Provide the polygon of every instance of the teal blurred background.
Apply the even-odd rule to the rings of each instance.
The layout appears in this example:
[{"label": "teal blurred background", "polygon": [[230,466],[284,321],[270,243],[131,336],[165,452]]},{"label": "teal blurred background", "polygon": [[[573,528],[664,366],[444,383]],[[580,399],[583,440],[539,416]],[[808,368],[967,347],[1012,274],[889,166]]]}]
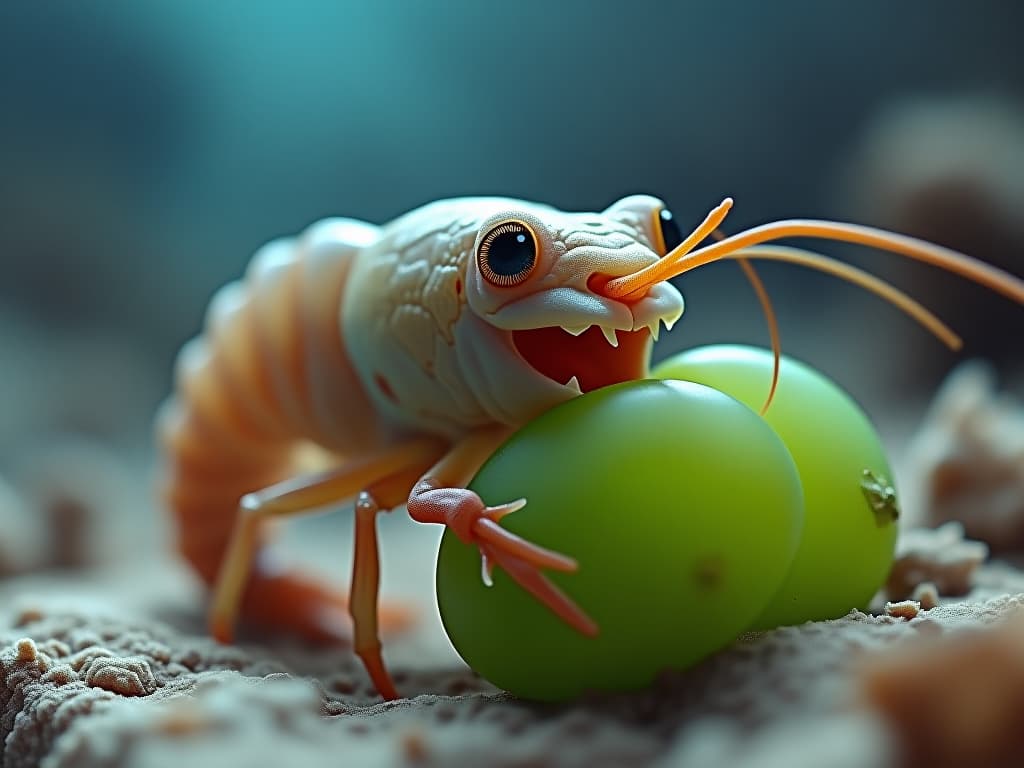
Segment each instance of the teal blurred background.
[{"label": "teal blurred background", "polygon": [[[108,0],[101,2],[2,0],[0,4],[0,369],[0,457],[17,452],[25,439],[52,432],[78,432],[123,444],[146,446],[153,407],[168,392],[173,354],[199,328],[206,303],[217,287],[238,275],[259,244],[333,214],[381,222],[437,197],[491,193],[532,198],[570,209],[598,209],[627,194],[646,191],[665,198],[685,227],[729,194],[737,200],[728,230],[784,217],[832,217],[893,227],[930,237],[1023,274],[1024,62],[1021,51],[1024,5],[1018,2],[733,2],[517,2]],[[766,265],[762,272],[778,305],[785,350],[824,368],[869,404],[895,395],[925,397],[956,358],[893,310],[827,277]],[[887,257],[832,245],[820,250],[851,258],[898,282],[965,333],[972,353],[997,357],[1008,371],[1020,365],[1024,310],[967,284]],[[694,272],[680,281],[689,311],[658,355],[683,347],[723,340],[767,343],[757,304],[735,265],[723,264]]]}]

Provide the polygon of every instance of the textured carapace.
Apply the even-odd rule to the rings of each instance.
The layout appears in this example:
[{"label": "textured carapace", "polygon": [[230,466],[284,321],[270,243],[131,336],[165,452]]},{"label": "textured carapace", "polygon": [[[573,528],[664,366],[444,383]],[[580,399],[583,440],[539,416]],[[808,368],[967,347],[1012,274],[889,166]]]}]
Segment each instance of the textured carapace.
[{"label": "textured carapace", "polygon": [[[350,358],[380,413],[397,425],[454,437],[464,430],[490,423],[517,425],[549,407],[591,387],[644,375],[650,340],[661,322],[671,327],[684,309],[678,292],[665,282],[650,291],[642,300],[628,304],[593,293],[586,282],[595,274],[625,275],[659,260],[655,215],[665,206],[653,197],[628,197],[600,214],[564,213],[544,206],[506,199],[462,199],[436,202],[412,212],[382,230],[380,239],[362,253],[355,264],[342,309]],[[485,258],[492,243],[499,243],[503,236],[523,234],[536,245],[535,261],[524,276],[498,285]],[[545,367],[565,361],[567,356],[587,370],[561,376]],[[615,347],[616,333],[639,338]]]}]

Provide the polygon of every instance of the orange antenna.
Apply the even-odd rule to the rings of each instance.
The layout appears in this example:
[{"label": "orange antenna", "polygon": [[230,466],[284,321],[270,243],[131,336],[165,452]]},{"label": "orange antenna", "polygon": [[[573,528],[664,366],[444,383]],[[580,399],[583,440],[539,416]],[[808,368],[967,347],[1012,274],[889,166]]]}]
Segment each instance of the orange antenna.
[{"label": "orange antenna", "polygon": [[[777,318],[767,290],[749,259],[760,258],[799,264],[839,277],[874,293],[911,316],[951,349],[958,350],[962,345],[961,338],[932,313],[913,299],[889,284],[855,267],[807,250],[782,246],[755,246],[734,253],[724,258],[733,258],[737,260],[758,297],[769,331],[773,355],[773,373],[768,395],[761,411],[762,415],[766,413],[774,398],[780,375],[781,344]],[[711,234],[720,242],[727,238],[719,229]]]},{"label": "orange antenna", "polygon": [[[779,328],[774,308],[767,290],[753,265],[747,258],[738,258],[737,260],[745,275],[754,290],[762,309],[769,331],[773,355],[773,370],[771,383],[767,397],[761,411],[761,416],[767,412],[773,400],[777,387],[779,377],[781,354],[781,346]],[[727,235],[718,228],[712,232],[712,236],[718,241],[726,240]]]},{"label": "orange antenna", "polygon": [[733,204],[733,199],[727,197],[707,215],[703,222],[688,235],[680,244],[670,251],[656,264],[632,274],[623,276],[610,281],[621,284],[618,293],[614,294],[602,289],[602,293],[611,298],[623,298],[634,292],[638,293],[655,283],[668,279],[672,276],[649,279],[655,268],[671,259],[673,264],[681,257],[686,255],[697,245],[715,231],[726,217]]},{"label": "orange antenna", "polygon": [[1024,281],[1007,272],[953,250],[915,238],[865,226],[828,221],[808,220],[785,220],[761,225],[689,253],[678,247],[657,262],[635,273],[610,280],[601,291],[610,298],[627,299],[634,294],[640,294],[652,285],[706,264],[728,257],[741,249],[785,237],[811,237],[856,243],[900,254],[941,268],[983,285],[1024,305]]},{"label": "orange antenna", "polygon": [[820,254],[792,247],[771,245],[750,247],[726,255],[719,258],[740,259],[754,258],[794,263],[833,275],[863,288],[879,296],[914,318],[948,347],[955,351],[962,347],[962,339],[935,315],[915,300],[888,283],[856,267]]},{"label": "orange antenna", "polygon": [[763,283],[754,267],[747,258],[736,258],[754,290],[761,306],[769,331],[773,355],[773,367],[772,378],[768,394],[761,410],[761,416],[767,412],[773,400],[779,380],[781,353],[781,347],[779,329],[776,316],[771,300]]},{"label": "orange antenna", "polygon": [[[716,231],[731,209],[733,204],[733,199],[727,197],[707,215],[703,222],[682,242],[662,259],[675,258],[686,255],[703,240]],[[724,233],[719,233],[724,239]]]}]

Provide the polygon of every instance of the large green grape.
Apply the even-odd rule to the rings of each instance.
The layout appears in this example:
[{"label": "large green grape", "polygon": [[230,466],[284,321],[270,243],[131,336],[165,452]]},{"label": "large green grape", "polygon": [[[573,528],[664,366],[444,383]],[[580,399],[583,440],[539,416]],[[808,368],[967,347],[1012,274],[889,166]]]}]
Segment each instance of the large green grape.
[{"label": "large green grape", "polygon": [[436,580],[440,613],[453,645],[471,667],[494,684],[523,697],[547,700],[570,698],[586,690],[624,690],[644,687],[664,668],[685,668],[734,639],[762,610],[783,579],[799,540],[803,502],[795,466],[781,440],[756,413],[727,395],[710,388],[686,382],[637,381],[593,391],[554,408],[520,430],[490,458],[470,485],[489,505],[526,497],[529,505],[501,521],[511,532],[578,559],[579,572],[549,574],[601,627],[598,637],[587,637],[570,628],[498,569],[491,589],[481,584],[479,552],[446,532],[438,556]]},{"label": "large green grape", "polygon": [[[864,608],[886,578],[891,566],[897,531],[895,497],[891,492],[892,473],[878,435],[861,409],[834,383],[808,366],[783,357],[777,393],[764,419],[779,433],[796,462],[804,491],[805,521],[802,540],[791,569],[779,592],[752,627],[761,629],[841,616],[854,608]],[[759,410],[764,402],[771,379],[773,356],[768,350],[734,345],[719,345],[694,349],[670,358],[655,368],[653,376],[699,382],[720,390]],[[737,466],[737,480],[745,483],[745,467]]]}]

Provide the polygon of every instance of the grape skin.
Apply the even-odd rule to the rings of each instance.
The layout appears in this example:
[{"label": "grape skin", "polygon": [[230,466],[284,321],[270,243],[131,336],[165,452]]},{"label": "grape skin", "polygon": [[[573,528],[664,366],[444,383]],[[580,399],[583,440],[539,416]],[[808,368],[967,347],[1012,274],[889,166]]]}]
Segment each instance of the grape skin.
[{"label": "grape skin", "polygon": [[471,667],[493,683],[523,697],[551,700],[571,698],[587,690],[629,690],[645,687],[665,668],[685,668],[732,641],[760,612],[781,583],[799,541],[803,502],[795,465],[777,434],[750,409],[714,389],[687,382],[637,381],[589,392],[548,412],[517,432],[482,468],[471,485],[489,505],[525,496],[529,505],[504,520],[503,525],[529,540],[579,559],[578,573],[549,575],[600,624],[600,636],[590,639],[571,630],[498,570],[491,589],[481,585],[479,554],[446,533],[438,556],[437,587],[440,612],[451,642]]},{"label": "grape skin", "polygon": [[[862,409],[833,382],[809,366],[783,356],[778,387],[773,402],[764,417],[784,441],[793,456],[801,478],[806,506],[803,538],[790,572],[778,593],[751,627],[760,629],[843,616],[852,609],[864,609],[886,578],[892,563],[897,532],[898,505],[883,498],[879,512],[872,508],[868,496],[878,500],[878,486],[891,485],[893,476],[879,436]],[[651,372],[657,377],[697,381],[732,395],[752,408],[760,410],[769,387],[773,361],[770,350],[737,345],[716,345],[690,350],[664,361]]]}]

